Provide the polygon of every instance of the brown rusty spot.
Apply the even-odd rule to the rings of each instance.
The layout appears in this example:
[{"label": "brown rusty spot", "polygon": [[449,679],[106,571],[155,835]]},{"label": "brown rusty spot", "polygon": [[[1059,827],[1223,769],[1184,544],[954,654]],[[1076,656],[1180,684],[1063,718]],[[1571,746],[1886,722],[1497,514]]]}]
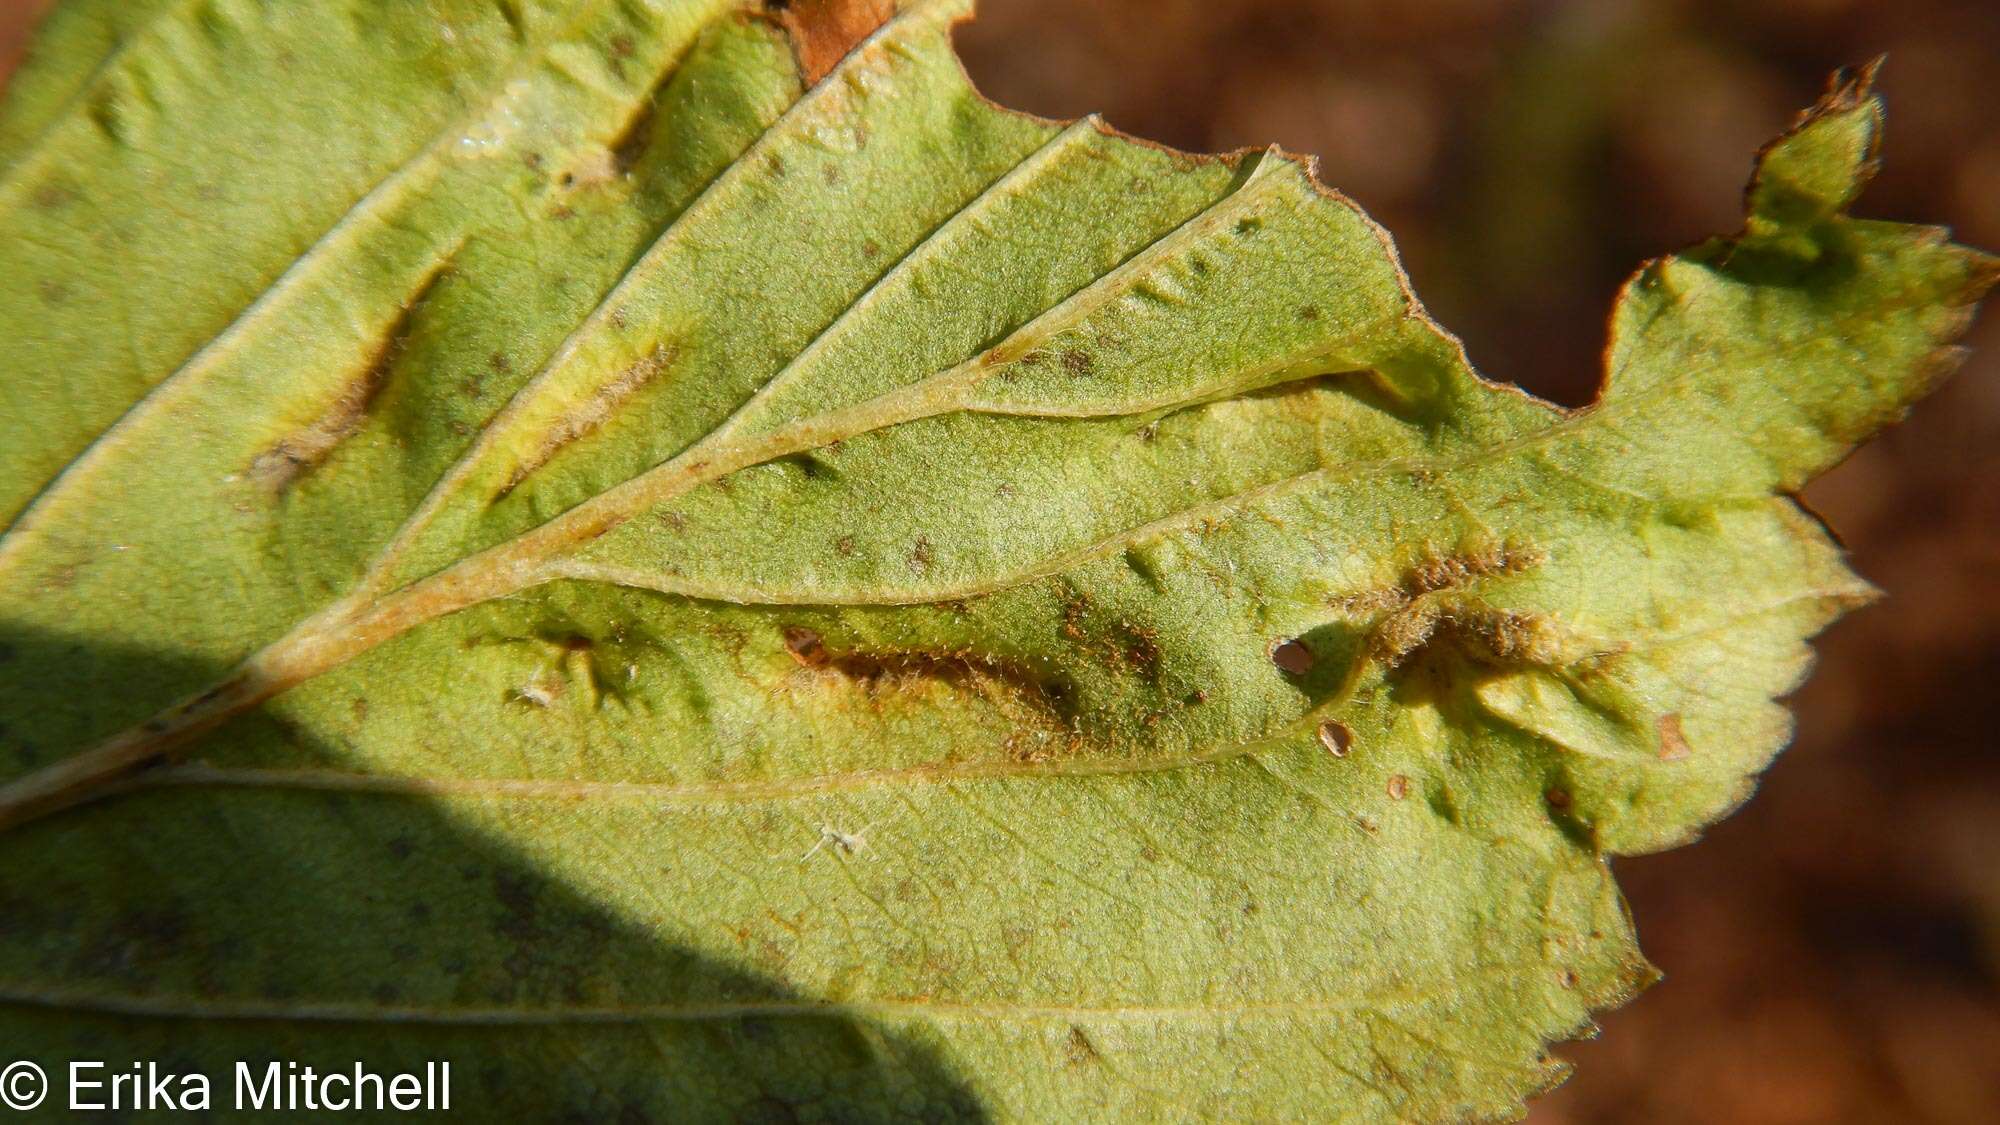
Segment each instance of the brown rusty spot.
[{"label": "brown rusty spot", "polygon": [[1379,615],[1368,639],[1373,656],[1394,668],[1435,639],[1448,642],[1474,661],[1505,665],[1558,663],[1567,637],[1561,624],[1546,615],[1499,609],[1449,596],[1478,580],[1519,573],[1545,562],[1546,554],[1534,546],[1487,545],[1445,554],[1432,550],[1407,570],[1397,585],[1342,595],[1329,603],[1345,612]]},{"label": "brown rusty spot", "polygon": [[1572,795],[1562,788],[1552,787],[1545,792],[1545,799],[1550,806],[1558,811],[1566,811],[1572,806]]},{"label": "brown rusty spot", "polygon": [[1405,775],[1395,774],[1388,779],[1386,790],[1388,796],[1393,800],[1401,801],[1407,796],[1409,783]]},{"label": "brown rusty spot", "polygon": [[1334,720],[1326,720],[1319,724],[1317,731],[1318,739],[1328,752],[1337,758],[1344,757],[1349,753],[1353,742],[1353,732],[1344,724]]},{"label": "brown rusty spot", "polygon": [[1370,644],[1376,655],[1386,663],[1394,666],[1430,639],[1438,623],[1439,611],[1433,603],[1424,602],[1413,605],[1407,605],[1391,614],[1374,629],[1370,637]]},{"label": "brown rusty spot", "polygon": [[342,442],[359,430],[365,421],[369,409],[387,382],[389,372],[411,331],[413,318],[440,280],[451,270],[452,261],[448,257],[433,265],[402,303],[396,316],[360,367],[338,389],[317,418],[273,443],[251,461],[246,474],[275,494],[288,488],[299,476],[325,461]]},{"label": "brown rusty spot", "polygon": [[494,499],[502,499],[552,459],[565,447],[597,430],[671,366],[680,351],[677,345],[657,344],[652,350],[629,365],[585,399],[575,404],[546,431],[538,448],[517,466],[507,482]]},{"label": "brown rusty spot", "polygon": [[822,646],[812,666],[817,677],[838,677],[861,691],[860,703],[877,712],[907,707],[909,698],[924,698],[939,688],[997,706],[1020,728],[1004,740],[1009,755],[1020,761],[1039,761],[1087,749],[1069,721],[1070,689],[1060,680],[1041,677],[1032,667],[975,652],[960,650],[901,649],[841,652]]},{"label": "brown rusty spot", "polygon": [[803,79],[808,85],[817,83],[856,45],[884,23],[894,13],[894,0],[766,0],[765,9],[785,30],[792,43],[793,52]]},{"label": "brown rusty spot", "polygon": [[79,198],[79,192],[73,184],[59,179],[51,179],[38,186],[31,198],[34,205],[42,209],[53,209],[65,206]]},{"label": "brown rusty spot", "polygon": [[1157,631],[1128,621],[1122,621],[1119,626],[1126,642],[1122,650],[1122,655],[1127,663],[1152,678],[1156,678],[1163,658],[1163,653],[1157,638]]},{"label": "brown rusty spot", "polygon": [[1664,714],[1658,721],[1657,728],[1659,740],[1658,758],[1664,761],[1677,761],[1691,757],[1692,748],[1686,740],[1679,712]]},{"label": "brown rusty spot", "polygon": [[930,568],[933,561],[933,548],[929,538],[919,535],[914,542],[909,557],[909,565],[912,570],[926,573]]},{"label": "brown rusty spot", "polygon": [[1097,1060],[1100,1056],[1082,1028],[1072,1024],[1065,1046],[1065,1055],[1068,1062],[1072,1065],[1086,1064]]},{"label": "brown rusty spot", "polygon": [[1301,305],[1297,311],[1298,318],[1302,321],[1315,321],[1321,315],[1320,311],[1315,305]]},{"label": "brown rusty spot", "polygon": [[1293,676],[1303,676],[1310,671],[1314,663],[1314,655],[1306,645],[1297,639],[1285,639],[1272,645],[1269,651],[1270,660],[1279,670]]},{"label": "brown rusty spot", "polygon": [[1064,368],[1072,376],[1087,376],[1094,368],[1094,358],[1087,352],[1077,349],[1068,349],[1061,354],[1061,361]]},{"label": "brown rusty spot", "polygon": [[1511,545],[1488,545],[1446,554],[1431,552],[1410,569],[1405,578],[1405,589],[1413,595],[1462,586],[1478,578],[1516,574],[1540,564],[1546,560],[1546,554],[1533,546]]}]

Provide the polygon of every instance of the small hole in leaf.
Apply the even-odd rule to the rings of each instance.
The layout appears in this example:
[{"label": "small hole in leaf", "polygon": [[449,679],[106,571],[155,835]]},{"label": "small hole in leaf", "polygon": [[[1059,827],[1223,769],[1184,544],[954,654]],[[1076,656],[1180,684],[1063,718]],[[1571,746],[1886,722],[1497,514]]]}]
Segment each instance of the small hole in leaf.
[{"label": "small hole in leaf", "polygon": [[1303,676],[1311,670],[1314,662],[1314,657],[1310,649],[1298,639],[1286,639],[1272,646],[1269,653],[1272,663],[1281,671],[1294,676]]},{"label": "small hole in leaf", "polygon": [[820,634],[815,630],[802,626],[786,626],[783,630],[784,644],[789,654],[801,665],[807,667],[818,667],[827,663],[829,656]]},{"label": "small hole in leaf", "polygon": [[1327,720],[1318,725],[1317,732],[1318,738],[1327,751],[1337,758],[1346,756],[1351,748],[1353,739],[1352,731],[1345,724],[1332,720]]}]

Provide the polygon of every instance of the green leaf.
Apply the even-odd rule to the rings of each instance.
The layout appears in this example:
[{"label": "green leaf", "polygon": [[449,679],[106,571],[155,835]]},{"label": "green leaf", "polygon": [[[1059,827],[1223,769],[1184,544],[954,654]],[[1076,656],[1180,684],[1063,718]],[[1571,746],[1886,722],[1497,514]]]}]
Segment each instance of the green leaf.
[{"label": "green leaf", "polygon": [[1805,674],[1807,637],[1871,594],[1791,493],[1933,388],[1997,267],[1931,229],[1850,218],[1881,124],[1865,74],[1840,84],[1762,157],[1743,233],[1643,267],[1618,300],[1600,402],[1569,412],[1481,380],[1414,298],[1382,230],[1282,151],[1200,158],[991,107],[968,85],[948,42],[964,2],[909,2],[821,78],[864,21],[857,5],[798,3],[773,16],[732,0],[71,3],[57,10],[0,126],[0,780],[0,1039],[55,1070],[75,1056],[209,1072],[226,1107],[235,1059],[412,1069],[451,1059],[454,1108],[547,1118],[1505,1118],[1563,1071],[1543,1050],[1649,981],[1606,858],[1680,844],[1743,799],[1790,729],[1776,698]]}]

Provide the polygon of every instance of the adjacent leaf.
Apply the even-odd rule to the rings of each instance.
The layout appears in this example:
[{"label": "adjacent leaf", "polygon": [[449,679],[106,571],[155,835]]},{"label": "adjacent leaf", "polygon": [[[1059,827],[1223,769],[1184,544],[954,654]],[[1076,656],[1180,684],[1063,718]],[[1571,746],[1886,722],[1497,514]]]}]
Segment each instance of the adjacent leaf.
[{"label": "adjacent leaf", "polygon": [[1200,158],[992,108],[970,88],[948,44],[963,2],[910,2],[847,53],[883,6],[690,0],[123,4],[78,0],[58,10],[0,123],[0,520],[0,1040],[53,1067],[80,1053],[227,1074],[237,1058],[402,1067],[454,1060],[454,1105],[526,1118],[1504,1118],[1562,1070],[1543,1050],[1649,980],[1605,858],[1679,844],[1739,801],[1789,732],[1775,698],[1805,673],[1805,638],[1870,594],[1790,493],[1935,385],[1996,265],[1933,230],[1849,218],[1881,125],[1865,74],[1840,84],[1763,156],[1742,234],[1646,265],[1619,298],[1600,402],[1568,412],[1480,380],[1411,294],[1383,231],[1280,151]]}]

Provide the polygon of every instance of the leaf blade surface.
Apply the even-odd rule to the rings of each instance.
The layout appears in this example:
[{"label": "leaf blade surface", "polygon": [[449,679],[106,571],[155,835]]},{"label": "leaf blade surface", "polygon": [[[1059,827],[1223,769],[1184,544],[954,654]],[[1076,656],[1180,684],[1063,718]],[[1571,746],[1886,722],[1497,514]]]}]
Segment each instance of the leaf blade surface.
[{"label": "leaf blade surface", "polygon": [[[330,193],[288,267],[199,297],[215,306],[73,375],[88,400],[46,431],[50,380],[14,379],[0,422],[35,439],[5,478],[26,509],[0,543],[6,713],[0,821],[102,797],[0,835],[0,1025],[25,1042],[95,1035],[144,1053],[176,1045],[200,1065],[259,1041],[313,1058],[488,1060],[461,1099],[594,1114],[921,1112],[964,1117],[1504,1117],[1561,1073],[1542,1048],[1649,981],[1605,857],[1675,845],[1734,805],[1790,732],[1776,699],[1805,673],[1807,637],[1870,594],[1788,493],[1925,393],[1994,265],[1926,230],[1848,218],[1880,125],[1864,79],[1841,86],[1765,155],[1744,232],[1642,269],[1619,300],[1601,402],[1569,413],[1482,381],[1416,301],[1382,231],[1283,152],[1197,159],[987,106],[949,53],[957,3],[911,3],[811,84],[780,27],[719,5],[467,5],[467,19],[378,31],[416,45],[466,35],[500,79],[446,67],[436,110],[359,193]],[[149,157],[84,118],[51,116],[7,176],[88,140],[120,171]],[[80,100],[129,98],[152,37],[193,32],[173,15],[113,56]],[[106,174],[104,216],[172,207],[173,186]],[[224,5],[245,50],[277,59],[306,33]],[[224,78],[154,127],[192,129],[248,97]],[[60,318],[8,359],[30,373],[68,354]],[[50,315],[28,269],[0,304],[22,326]],[[81,292],[129,247],[114,240],[75,278]],[[143,237],[220,248],[162,221]]]}]

